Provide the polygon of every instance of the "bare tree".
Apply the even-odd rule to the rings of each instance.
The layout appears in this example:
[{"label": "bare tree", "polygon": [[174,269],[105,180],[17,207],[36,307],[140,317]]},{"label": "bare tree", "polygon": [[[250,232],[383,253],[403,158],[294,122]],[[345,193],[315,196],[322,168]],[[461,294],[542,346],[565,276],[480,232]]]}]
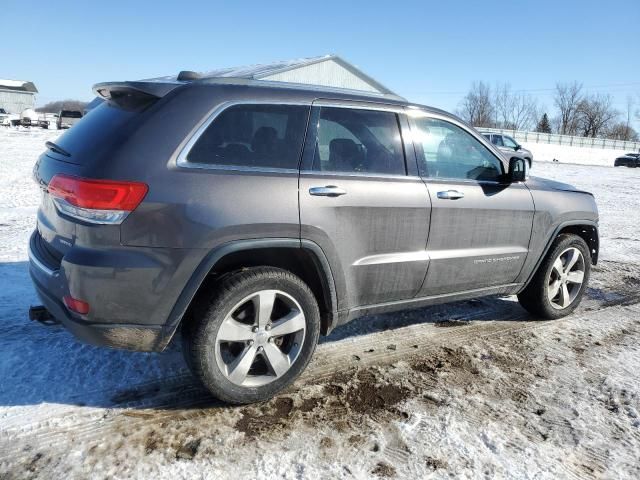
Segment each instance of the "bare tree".
[{"label": "bare tree", "polygon": [[483,82],[474,82],[470,90],[463,99],[459,111],[459,115],[468,122],[477,127],[494,127],[494,108],[491,97],[491,90],[489,86]]},{"label": "bare tree", "polygon": [[634,107],[635,102],[633,96],[629,95],[628,94],[626,101],[626,129],[628,132],[631,127],[631,119]]},{"label": "bare tree", "polygon": [[62,109],[69,110],[75,110],[82,111],[87,104],[88,103],[78,100],[66,99],[68,100],[53,101],[48,103],[41,107],[36,108],[36,112],[59,113]]},{"label": "bare tree", "polygon": [[566,135],[573,135],[577,133],[578,125],[578,107],[583,99],[582,88],[582,84],[576,82],[569,84],[556,83],[556,90],[554,98],[554,102],[559,111],[559,128],[558,133]]},{"label": "bare tree", "polygon": [[495,106],[497,113],[497,123],[503,128],[518,130],[526,130],[534,125],[538,116],[538,109],[536,100],[531,96],[522,92],[512,92],[510,85],[506,84],[496,87],[495,100]]},{"label": "bare tree", "polygon": [[626,124],[626,122],[619,122],[614,124],[608,128],[605,137],[611,139],[629,141],[639,141],[639,136],[637,132],[631,127]]},{"label": "bare tree", "polygon": [[586,97],[581,100],[577,108],[579,129],[584,137],[595,137],[605,134],[608,129],[620,114],[612,107],[612,99],[611,95],[595,94]]}]

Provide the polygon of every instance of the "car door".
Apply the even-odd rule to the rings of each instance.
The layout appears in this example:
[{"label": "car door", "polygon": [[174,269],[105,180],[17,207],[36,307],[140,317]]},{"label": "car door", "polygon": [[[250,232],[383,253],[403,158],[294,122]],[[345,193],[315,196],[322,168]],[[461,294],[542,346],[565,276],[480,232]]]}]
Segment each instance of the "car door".
[{"label": "car door", "polygon": [[523,183],[506,184],[502,181],[505,167],[502,161],[481,137],[456,120],[440,115],[416,112],[411,119],[419,170],[427,185],[432,204],[431,221],[427,250],[430,261],[424,284],[418,296],[427,296],[459,292],[509,284],[515,281],[527,257],[533,222],[534,206],[532,196]]},{"label": "car door", "polygon": [[344,102],[323,101],[314,103],[300,177],[300,205],[301,237],[319,245],[328,257],[338,292],[339,308],[343,309],[411,298],[418,292],[426,274],[427,259],[425,250],[430,218],[430,199],[425,185],[418,173],[412,144],[405,140],[408,124],[401,108],[397,107]]}]

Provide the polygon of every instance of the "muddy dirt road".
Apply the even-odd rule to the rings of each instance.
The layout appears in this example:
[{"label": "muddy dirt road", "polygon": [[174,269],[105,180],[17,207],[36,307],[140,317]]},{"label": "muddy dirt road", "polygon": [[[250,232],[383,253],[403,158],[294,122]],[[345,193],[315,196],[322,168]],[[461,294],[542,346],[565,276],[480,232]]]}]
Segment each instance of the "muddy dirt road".
[{"label": "muddy dirt road", "polygon": [[[455,305],[456,314],[440,306],[406,313],[399,321],[391,316],[368,317],[369,331],[362,335],[362,325],[352,325],[323,342],[304,377],[291,389],[266,404],[232,408],[214,404],[185,372],[167,381],[151,382],[113,393],[110,408],[58,404],[29,415],[4,416],[0,438],[0,470],[6,478],[140,477],[171,478],[227,478],[230,473],[252,477],[313,478],[328,476],[343,478],[397,477],[414,478],[460,476],[571,478],[638,478],[640,471],[640,299],[631,279],[640,278],[640,268],[604,261],[594,272],[588,299],[573,317],[553,322],[534,321],[511,299],[484,299]],[[621,268],[628,270],[626,276],[619,276]]]}]

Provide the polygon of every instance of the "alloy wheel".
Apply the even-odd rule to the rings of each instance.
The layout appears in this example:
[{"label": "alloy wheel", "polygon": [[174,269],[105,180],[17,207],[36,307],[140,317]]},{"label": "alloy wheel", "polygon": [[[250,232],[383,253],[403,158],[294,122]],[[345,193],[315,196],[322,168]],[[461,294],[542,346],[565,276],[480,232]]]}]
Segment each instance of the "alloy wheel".
[{"label": "alloy wheel", "polygon": [[304,341],[306,328],[306,320],[300,304],[290,295],[280,290],[261,290],[246,297],[235,305],[226,316],[217,333],[215,345],[215,356],[218,366],[227,379],[237,385],[245,387],[255,387],[267,384],[281,377],[289,370],[299,356]]},{"label": "alloy wheel", "polygon": [[547,287],[547,296],[552,307],[560,310],[569,307],[578,295],[582,287],[584,281],[585,269],[585,261],[582,253],[578,248],[572,247],[565,250],[558,256],[553,264],[548,280]]}]

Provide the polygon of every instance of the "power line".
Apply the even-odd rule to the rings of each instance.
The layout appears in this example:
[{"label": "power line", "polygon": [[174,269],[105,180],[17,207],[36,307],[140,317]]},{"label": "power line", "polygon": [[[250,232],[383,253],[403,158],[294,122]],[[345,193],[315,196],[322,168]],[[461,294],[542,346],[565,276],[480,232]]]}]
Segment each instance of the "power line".
[{"label": "power line", "polygon": [[[640,82],[631,82],[629,83],[585,86],[582,88],[586,90],[595,89],[602,89],[623,88],[633,86],[638,86],[640,91]],[[419,91],[405,92],[409,94],[422,95],[462,95],[468,93],[468,89],[464,91]],[[553,92],[557,89],[555,87],[551,88],[544,88],[522,89],[515,89],[511,91],[514,93]]]}]

